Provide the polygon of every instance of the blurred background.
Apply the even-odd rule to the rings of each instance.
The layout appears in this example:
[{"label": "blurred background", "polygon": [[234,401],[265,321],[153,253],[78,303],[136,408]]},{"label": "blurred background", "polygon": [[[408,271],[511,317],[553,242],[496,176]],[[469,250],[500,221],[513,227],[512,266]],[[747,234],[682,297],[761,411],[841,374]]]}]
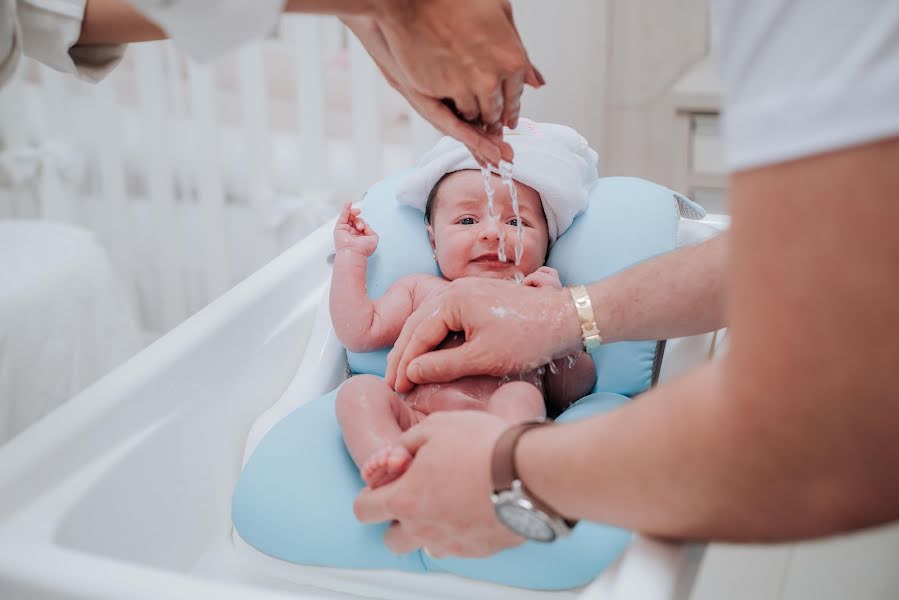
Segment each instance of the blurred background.
[{"label": "blurred background", "polygon": [[[109,255],[133,305],[143,335],[149,340],[167,331],[331,217],[345,200],[357,200],[380,177],[410,166],[438,136],[385,82],[366,53],[336,18],[287,15],[272,36],[203,66],[189,61],[169,42],[132,44],[123,63],[99,84],[85,83],[25,59],[13,83],[0,94],[0,219],[46,219],[90,229]],[[602,175],[639,175],[697,197],[718,213],[724,196],[717,142],[716,95],[713,90],[705,97],[680,89],[696,68],[711,76],[706,64],[708,37],[705,1],[693,0],[678,3],[572,0],[552,3],[524,0],[514,2],[516,20],[530,54],[550,85],[526,92],[521,113],[534,119],[568,124],[583,134],[599,152]]]}]

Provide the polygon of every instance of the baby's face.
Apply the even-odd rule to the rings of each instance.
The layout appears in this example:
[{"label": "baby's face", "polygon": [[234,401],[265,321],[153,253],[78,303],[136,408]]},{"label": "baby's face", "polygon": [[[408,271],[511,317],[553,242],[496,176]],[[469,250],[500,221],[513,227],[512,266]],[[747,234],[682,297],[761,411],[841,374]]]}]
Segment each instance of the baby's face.
[{"label": "baby's face", "polygon": [[[523,229],[522,242],[523,253],[518,268],[514,263],[516,239],[516,220],[509,191],[498,175],[492,175],[492,184],[495,191],[494,202],[494,213],[497,217],[496,221],[490,220],[482,175],[479,171],[465,170],[456,172],[445,178],[438,189],[436,203],[428,229],[437,260],[444,277],[449,280],[470,276],[511,279],[518,270],[526,277],[544,264],[549,240],[547,225],[539,195],[534,189],[515,181]],[[500,262],[498,255],[500,228],[504,230],[506,262]]]}]

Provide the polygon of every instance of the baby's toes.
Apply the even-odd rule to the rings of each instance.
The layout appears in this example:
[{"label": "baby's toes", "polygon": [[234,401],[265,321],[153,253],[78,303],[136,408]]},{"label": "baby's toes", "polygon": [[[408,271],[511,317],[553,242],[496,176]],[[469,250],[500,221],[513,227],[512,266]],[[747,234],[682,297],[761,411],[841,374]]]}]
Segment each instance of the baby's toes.
[{"label": "baby's toes", "polygon": [[386,463],[387,471],[394,479],[402,474],[407,468],[413,457],[404,446],[398,446],[391,449],[387,456]]}]

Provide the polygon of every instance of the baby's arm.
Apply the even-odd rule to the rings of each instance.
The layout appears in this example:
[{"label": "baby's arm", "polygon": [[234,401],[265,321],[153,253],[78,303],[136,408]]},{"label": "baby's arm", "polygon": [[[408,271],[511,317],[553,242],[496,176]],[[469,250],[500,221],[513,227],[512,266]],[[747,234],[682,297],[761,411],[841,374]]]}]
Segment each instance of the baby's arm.
[{"label": "baby's arm", "polygon": [[[544,381],[548,403],[553,410],[549,413],[559,413],[574,402],[591,392],[596,380],[596,374],[593,360],[591,356],[585,352],[580,352],[567,357],[557,359],[546,369]],[[553,287],[557,289],[563,289],[557,271],[544,265],[526,277],[523,281],[524,285],[536,287]]]},{"label": "baby's arm", "polygon": [[360,210],[347,203],[338,219],[334,234],[336,254],[334,260],[329,302],[332,324],[339,339],[348,350],[356,352],[365,352],[387,347],[395,342],[406,319],[412,314],[414,307],[413,302],[417,276],[411,276],[400,279],[389,288],[383,296],[374,301],[368,297],[366,282],[367,264],[369,256],[374,253],[378,242],[378,235],[360,216]]}]

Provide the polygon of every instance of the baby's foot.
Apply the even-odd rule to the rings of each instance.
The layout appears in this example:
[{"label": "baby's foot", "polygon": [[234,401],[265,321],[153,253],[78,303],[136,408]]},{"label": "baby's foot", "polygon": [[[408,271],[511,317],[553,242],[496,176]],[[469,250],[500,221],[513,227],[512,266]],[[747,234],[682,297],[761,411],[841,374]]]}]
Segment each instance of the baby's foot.
[{"label": "baby's foot", "polygon": [[369,487],[373,489],[384,485],[394,480],[404,473],[413,457],[404,446],[387,446],[377,451],[368,458],[360,469],[362,477]]}]

